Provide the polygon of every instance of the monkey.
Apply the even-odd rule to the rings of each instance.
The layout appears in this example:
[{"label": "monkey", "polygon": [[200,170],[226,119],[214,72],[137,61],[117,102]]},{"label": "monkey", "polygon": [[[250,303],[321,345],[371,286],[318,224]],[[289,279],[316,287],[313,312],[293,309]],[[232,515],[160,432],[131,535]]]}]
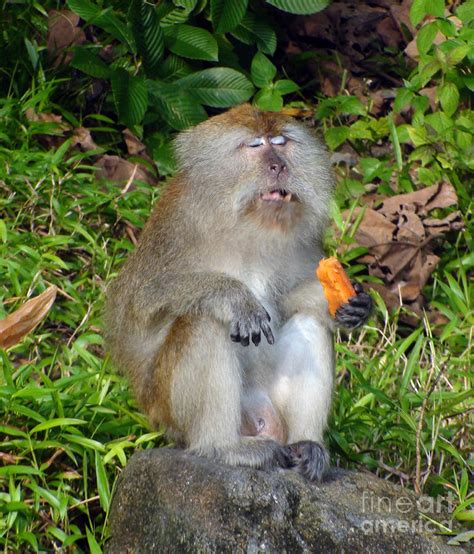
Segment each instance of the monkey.
[{"label": "monkey", "polygon": [[334,184],[327,153],[319,138],[303,123],[281,113],[265,112],[244,103],[180,133],[175,140],[178,172],[163,191],[141,235],[138,245],[108,289],[105,314],[106,341],[113,361],[129,377],[138,402],[153,426],[164,425],[171,440],[193,453],[232,465],[266,469],[282,467],[296,470],[310,480],[320,481],[330,462],[323,440],[332,398],[334,367],[333,333],[336,324],[353,329],[366,322],[371,309],[371,297],[357,284],[355,296],[337,310],[335,321],[330,316],[322,287],[314,272],[323,254],[323,241]]}]

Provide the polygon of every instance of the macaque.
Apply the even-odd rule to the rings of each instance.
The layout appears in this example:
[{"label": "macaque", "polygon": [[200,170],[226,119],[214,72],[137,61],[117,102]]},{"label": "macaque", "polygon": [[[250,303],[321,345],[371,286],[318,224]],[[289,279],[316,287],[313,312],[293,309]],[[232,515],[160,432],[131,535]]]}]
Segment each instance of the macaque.
[{"label": "macaque", "polygon": [[372,299],[361,289],[331,318],[315,269],[323,255],[322,243],[334,182],[325,148],[305,125],[283,114],[263,112],[245,104],[213,117],[178,136],[175,143],[179,172],[164,191],[144,229],[138,245],[109,289],[106,310],[106,335],[113,360],[129,377],[139,403],[153,425],[164,424],[172,440],[193,452],[228,464],[264,468],[293,468],[311,480],[320,480],[330,461],[323,442],[333,388],[334,359],[332,335],[335,323],[351,328],[364,324],[369,314]]}]

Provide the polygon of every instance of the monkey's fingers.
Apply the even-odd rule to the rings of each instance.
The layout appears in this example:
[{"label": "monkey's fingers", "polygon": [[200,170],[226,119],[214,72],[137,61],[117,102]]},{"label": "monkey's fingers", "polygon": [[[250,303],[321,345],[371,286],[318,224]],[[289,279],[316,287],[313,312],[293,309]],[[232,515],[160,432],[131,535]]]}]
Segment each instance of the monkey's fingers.
[{"label": "monkey's fingers", "polygon": [[351,305],[360,307],[365,306],[369,309],[371,309],[373,304],[371,296],[367,293],[366,293],[359,283],[357,288],[358,288],[356,296],[351,297],[348,301]]},{"label": "monkey's fingers", "polygon": [[337,323],[349,329],[357,328],[364,324],[367,320],[370,314],[365,307],[361,308],[351,305],[353,304],[346,303],[337,310],[335,315],[335,319]]},{"label": "monkey's fingers", "polygon": [[260,325],[262,331],[267,340],[267,342],[271,345],[273,345],[275,341],[270,325],[266,321],[262,321]]},{"label": "monkey's fingers", "polygon": [[258,332],[253,331],[255,332],[252,332],[252,341],[255,346],[258,346],[261,341],[261,334],[258,330]]},{"label": "monkey's fingers", "polygon": [[364,289],[361,283],[357,281],[351,281],[351,283],[357,295],[364,292]]},{"label": "monkey's fingers", "polygon": [[240,320],[239,324],[240,344],[243,346],[248,346],[250,342],[250,339],[252,326],[250,322],[243,319],[244,320]]},{"label": "monkey's fingers", "polygon": [[231,322],[231,326],[230,337],[233,342],[240,342],[241,340],[239,325],[238,321]]}]

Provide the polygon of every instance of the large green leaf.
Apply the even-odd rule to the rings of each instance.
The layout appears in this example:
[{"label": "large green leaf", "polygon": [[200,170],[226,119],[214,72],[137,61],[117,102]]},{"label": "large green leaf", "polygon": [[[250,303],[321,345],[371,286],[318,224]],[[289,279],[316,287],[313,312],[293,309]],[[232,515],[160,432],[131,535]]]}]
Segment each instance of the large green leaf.
[{"label": "large green leaf", "polygon": [[129,16],[132,26],[132,30],[138,52],[141,55],[146,75],[150,77],[156,77],[159,73],[160,63],[164,50],[164,37],[156,11],[154,7],[143,0],[133,0],[129,12]]},{"label": "large green leaf", "polygon": [[181,57],[170,54],[164,61],[161,65],[160,72],[162,79],[168,82],[173,82],[188,75],[193,72],[193,69],[188,62],[187,62]]},{"label": "large green leaf", "polygon": [[67,0],[67,4],[70,9],[80,16],[80,18],[87,22],[100,15],[101,11],[99,7],[88,0]]},{"label": "large green leaf", "polygon": [[227,68],[211,68],[191,74],[177,82],[177,85],[187,91],[200,102],[206,105],[219,108],[232,106],[243,102],[249,99],[254,92],[254,88],[251,82],[241,73],[233,69]]},{"label": "large green leaf", "polygon": [[99,16],[94,18],[91,23],[103,29],[121,42],[127,44],[131,50],[133,47],[133,38],[125,22],[123,21],[109,9],[105,10]]},{"label": "large green leaf", "polygon": [[168,49],[175,54],[188,58],[193,59],[209,61],[218,61],[218,46],[216,41],[212,35],[204,29],[183,24],[164,28],[165,39],[165,43]]},{"label": "large green leaf", "polygon": [[225,0],[211,0],[210,4],[211,18],[215,30],[219,33],[225,33],[235,28],[241,21],[246,12],[248,4],[248,0],[235,0],[231,1]]},{"label": "large green leaf", "polygon": [[261,52],[257,52],[252,61],[251,66],[251,74],[252,80],[256,86],[261,88],[266,87],[271,84],[277,72],[276,66]]},{"label": "large green leaf", "polygon": [[253,13],[247,11],[240,24],[230,33],[236,38],[245,44],[252,44],[256,43],[260,51],[270,55],[273,55],[276,49],[277,41],[276,34],[272,27],[265,21],[261,18],[257,18]]},{"label": "large green leaf", "polygon": [[295,14],[306,15],[312,14],[320,11],[329,6],[330,0],[267,0],[267,4],[268,3],[284,11]]},{"label": "large green leaf", "polygon": [[131,47],[133,43],[132,38],[126,25],[118,16],[114,14],[110,8],[104,10],[88,0],[67,0],[68,7],[88,23],[93,24],[105,30],[118,40],[125,43]]},{"label": "large green leaf", "polygon": [[456,110],[458,106],[460,97],[458,89],[454,83],[448,82],[438,87],[437,91],[437,95],[442,107],[444,111],[448,116],[452,116]]},{"label": "large green leaf", "polygon": [[197,1],[198,0],[173,0],[173,4],[176,6],[184,8],[190,12],[196,7]]},{"label": "large green leaf", "polygon": [[148,103],[148,93],[144,79],[141,77],[130,75],[123,67],[115,70],[111,77],[112,89],[120,121],[129,127],[141,123],[145,114]]},{"label": "large green leaf", "polygon": [[186,91],[174,84],[154,80],[147,82],[149,92],[153,100],[153,104],[157,107],[160,114],[171,127],[177,130],[182,130],[187,128],[207,119],[207,114],[201,105]]},{"label": "large green leaf", "polygon": [[157,7],[157,11],[160,21],[162,29],[163,28],[170,26],[181,24],[185,22],[189,19],[191,11],[186,8],[177,7],[179,8],[170,9],[170,6],[165,3],[163,3]]},{"label": "large green leaf", "polygon": [[292,80],[282,79],[284,80],[279,80],[274,83],[274,89],[278,94],[283,95],[289,94],[298,91],[300,87]]},{"label": "large green leaf", "polygon": [[283,106],[283,101],[282,96],[273,89],[268,88],[264,88],[258,92],[255,96],[254,101],[254,105],[255,105],[262,110],[269,111],[277,112],[281,110]]},{"label": "large green leaf", "polygon": [[81,71],[86,74],[96,78],[109,78],[111,71],[108,65],[103,62],[97,54],[97,50],[93,50],[89,48],[77,46],[74,50],[74,56],[71,62],[71,66]]}]

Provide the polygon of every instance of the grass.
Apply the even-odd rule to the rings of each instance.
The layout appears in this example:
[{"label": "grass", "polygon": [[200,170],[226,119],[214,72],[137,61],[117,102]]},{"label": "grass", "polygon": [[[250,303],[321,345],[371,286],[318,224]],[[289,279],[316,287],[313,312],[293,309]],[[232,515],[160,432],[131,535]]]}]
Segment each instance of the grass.
[{"label": "grass", "polygon": [[[0,542],[5,552],[100,552],[107,537],[107,514],[117,477],[135,450],[166,444],[161,431],[152,431],[137,409],[125,380],[113,371],[103,353],[101,314],[105,286],[132,247],[128,231],[138,233],[160,191],[143,184],[123,195],[117,185],[96,182],[82,154],[68,152],[66,146],[46,151],[37,144],[38,126],[26,123],[17,102],[7,101],[0,105],[0,116],[4,122],[4,142],[0,154],[0,318],[16,308],[22,301],[55,283],[59,289],[59,295],[45,322],[10,351],[0,351],[3,375],[0,379],[0,403],[2,444],[0,475]],[[426,320],[413,330],[398,324],[397,314],[389,314],[378,297],[375,317],[362,332],[337,339],[337,383],[329,441],[335,464],[368,469],[381,476],[433,495],[454,495],[456,509],[450,516],[458,524],[473,517],[470,507],[474,499],[469,490],[470,451],[472,447],[473,313],[473,284],[467,275],[474,265],[470,229],[448,246],[428,295],[433,304],[449,317],[450,323],[444,329],[432,329]]]}]

